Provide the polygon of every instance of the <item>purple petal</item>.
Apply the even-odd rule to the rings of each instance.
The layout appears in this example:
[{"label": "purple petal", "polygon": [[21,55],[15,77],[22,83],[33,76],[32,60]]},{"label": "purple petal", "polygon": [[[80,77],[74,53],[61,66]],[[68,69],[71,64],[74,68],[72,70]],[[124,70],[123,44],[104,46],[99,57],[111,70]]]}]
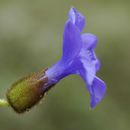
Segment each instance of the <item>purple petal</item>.
[{"label": "purple petal", "polygon": [[100,63],[99,59],[97,58],[95,53],[93,49],[89,49],[91,50],[87,50],[89,57],[94,65],[97,72],[98,70],[99,72],[101,64]]},{"label": "purple petal", "polygon": [[91,100],[90,104],[91,108],[94,108],[103,98],[105,94],[106,90],[106,86],[104,82],[100,79],[97,77],[95,77],[91,86],[90,86],[92,89]]},{"label": "purple petal", "polygon": [[80,33],[83,29],[85,25],[85,17],[74,8],[71,8],[69,14],[69,18],[71,22],[75,25],[76,25],[76,26],[80,31]]},{"label": "purple petal", "polygon": [[89,49],[95,48],[98,42],[98,38],[94,35],[90,33],[84,33],[86,34],[82,34],[81,38],[82,36],[82,39],[84,48]]},{"label": "purple petal", "polygon": [[95,63],[96,72],[100,70],[101,66],[101,64],[98,58],[97,57],[95,61],[93,62],[95,62],[94,65]]},{"label": "purple petal", "polygon": [[[104,82],[97,77],[96,76],[96,72],[98,67],[96,63],[97,61],[98,60],[91,57],[93,56],[90,56],[93,55],[96,57],[94,52],[93,51],[93,49],[89,50],[82,49],[82,51],[80,53],[80,59],[81,65],[80,70],[80,74],[84,81],[85,81],[86,85],[91,97],[91,106],[93,109],[96,105],[97,104],[100,102],[103,97],[105,93],[106,89]],[[90,54],[87,53],[89,52],[86,51],[91,51],[90,52],[88,53],[93,53],[90,55]]]},{"label": "purple petal", "polygon": [[98,58],[97,58],[95,54],[94,49],[96,47],[98,40],[98,39],[95,35],[88,33],[82,35],[83,49],[86,49],[88,57],[89,57],[93,64],[95,64],[96,71],[98,71],[100,68],[100,62]]},{"label": "purple petal", "polygon": [[81,68],[84,73],[83,72],[83,77],[86,81],[87,79],[87,84],[91,85],[95,76],[96,73],[95,64],[94,65],[88,54],[86,50],[82,50],[80,53],[80,61],[82,65],[82,68]]},{"label": "purple petal", "polygon": [[93,76],[93,80],[91,84],[89,83],[87,82],[89,82],[87,76],[84,72],[83,70],[79,72],[81,73],[80,74],[82,78],[86,84],[87,89],[90,95],[90,104],[91,108],[94,108],[103,98],[105,94],[106,90],[106,86],[104,82],[102,80],[95,76],[94,78]]},{"label": "purple petal", "polygon": [[65,26],[63,38],[63,50],[62,61],[65,63],[67,63],[74,59],[79,53],[82,45],[82,42],[79,30],[77,29],[75,25],[74,25],[69,21],[68,21]]}]

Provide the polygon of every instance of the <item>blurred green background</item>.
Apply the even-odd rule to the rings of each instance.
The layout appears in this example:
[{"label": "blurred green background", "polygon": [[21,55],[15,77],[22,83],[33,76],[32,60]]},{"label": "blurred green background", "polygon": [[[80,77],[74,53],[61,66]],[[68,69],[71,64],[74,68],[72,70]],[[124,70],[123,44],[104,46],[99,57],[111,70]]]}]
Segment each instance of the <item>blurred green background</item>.
[{"label": "blurred green background", "polygon": [[90,110],[89,105],[89,95],[81,78],[75,75],[67,77],[63,80],[53,89],[52,89],[42,101],[42,103],[35,107],[30,111],[24,114],[18,115],[12,109],[6,108],[0,108],[0,130],[74,130],[130,130],[130,61],[130,0],[111,0],[107,1],[101,0],[31,0],[0,0],[0,97],[5,97],[6,91],[13,82],[22,77],[28,74],[50,66],[56,62],[61,57],[62,51],[62,36],[65,22],[67,18],[69,9],[74,6],[87,17],[87,25],[85,28],[84,32],[90,32],[97,35],[99,38],[99,43],[96,49],[96,55],[100,58],[102,65],[101,71],[97,74],[107,83],[107,93],[104,99],[94,110]]}]

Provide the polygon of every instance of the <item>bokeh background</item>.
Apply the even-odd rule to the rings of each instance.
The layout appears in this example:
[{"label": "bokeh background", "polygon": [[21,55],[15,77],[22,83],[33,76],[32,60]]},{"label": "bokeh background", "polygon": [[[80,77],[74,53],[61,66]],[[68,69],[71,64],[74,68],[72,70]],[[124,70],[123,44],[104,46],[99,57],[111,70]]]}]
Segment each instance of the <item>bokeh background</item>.
[{"label": "bokeh background", "polygon": [[99,43],[96,49],[96,55],[100,58],[102,65],[101,71],[97,74],[106,82],[108,88],[106,96],[102,102],[93,110],[90,110],[89,103],[89,95],[81,78],[75,75],[70,76],[61,81],[58,85],[47,94],[42,103],[35,107],[29,112],[20,115],[15,113],[12,109],[6,108],[0,108],[0,130],[74,130],[130,130],[130,35],[130,0],[111,0],[107,1],[101,0],[31,0],[0,0],[0,97],[5,97],[6,91],[11,84],[18,79],[28,74],[50,66],[56,62],[61,57],[62,51],[62,36],[65,22],[67,18],[70,7],[74,6],[87,17],[87,25],[84,30],[84,32],[90,32],[97,35],[99,39]]}]

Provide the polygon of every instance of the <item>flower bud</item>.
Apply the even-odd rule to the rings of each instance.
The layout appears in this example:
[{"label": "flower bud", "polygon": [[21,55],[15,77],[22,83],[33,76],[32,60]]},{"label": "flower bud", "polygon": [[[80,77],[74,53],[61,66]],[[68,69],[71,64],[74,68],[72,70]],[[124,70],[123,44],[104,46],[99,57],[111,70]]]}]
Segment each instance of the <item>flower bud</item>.
[{"label": "flower bud", "polygon": [[11,86],[11,87],[7,92],[7,98],[10,105],[16,112],[20,113],[24,112],[28,110],[40,101],[40,100],[44,95],[45,93],[48,89],[46,85],[47,85],[48,79],[46,75],[45,74],[45,70],[43,71],[39,71],[41,72],[35,73],[33,74],[23,78],[19,80]]}]

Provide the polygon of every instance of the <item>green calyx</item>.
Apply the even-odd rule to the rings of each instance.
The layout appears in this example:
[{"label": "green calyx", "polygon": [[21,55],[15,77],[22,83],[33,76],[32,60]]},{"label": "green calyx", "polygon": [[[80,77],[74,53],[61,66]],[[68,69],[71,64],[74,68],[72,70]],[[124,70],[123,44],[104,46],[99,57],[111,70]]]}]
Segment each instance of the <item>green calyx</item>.
[{"label": "green calyx", "polygon": [[8,102],[10,105],[16,112],[21,113],[22,113],[28,110],[40,101],[40,99],[45,95],[43,94],[47,91],[43,89],[45,88],[44,87],[46,83],[47,85],[48,79],[45,75],[45,71],[41,71],[37,73],[35,73],[26,77],[22,79],[21,79],[12,85],[10,89],[8,90],[6,95],[7,97]]}]

